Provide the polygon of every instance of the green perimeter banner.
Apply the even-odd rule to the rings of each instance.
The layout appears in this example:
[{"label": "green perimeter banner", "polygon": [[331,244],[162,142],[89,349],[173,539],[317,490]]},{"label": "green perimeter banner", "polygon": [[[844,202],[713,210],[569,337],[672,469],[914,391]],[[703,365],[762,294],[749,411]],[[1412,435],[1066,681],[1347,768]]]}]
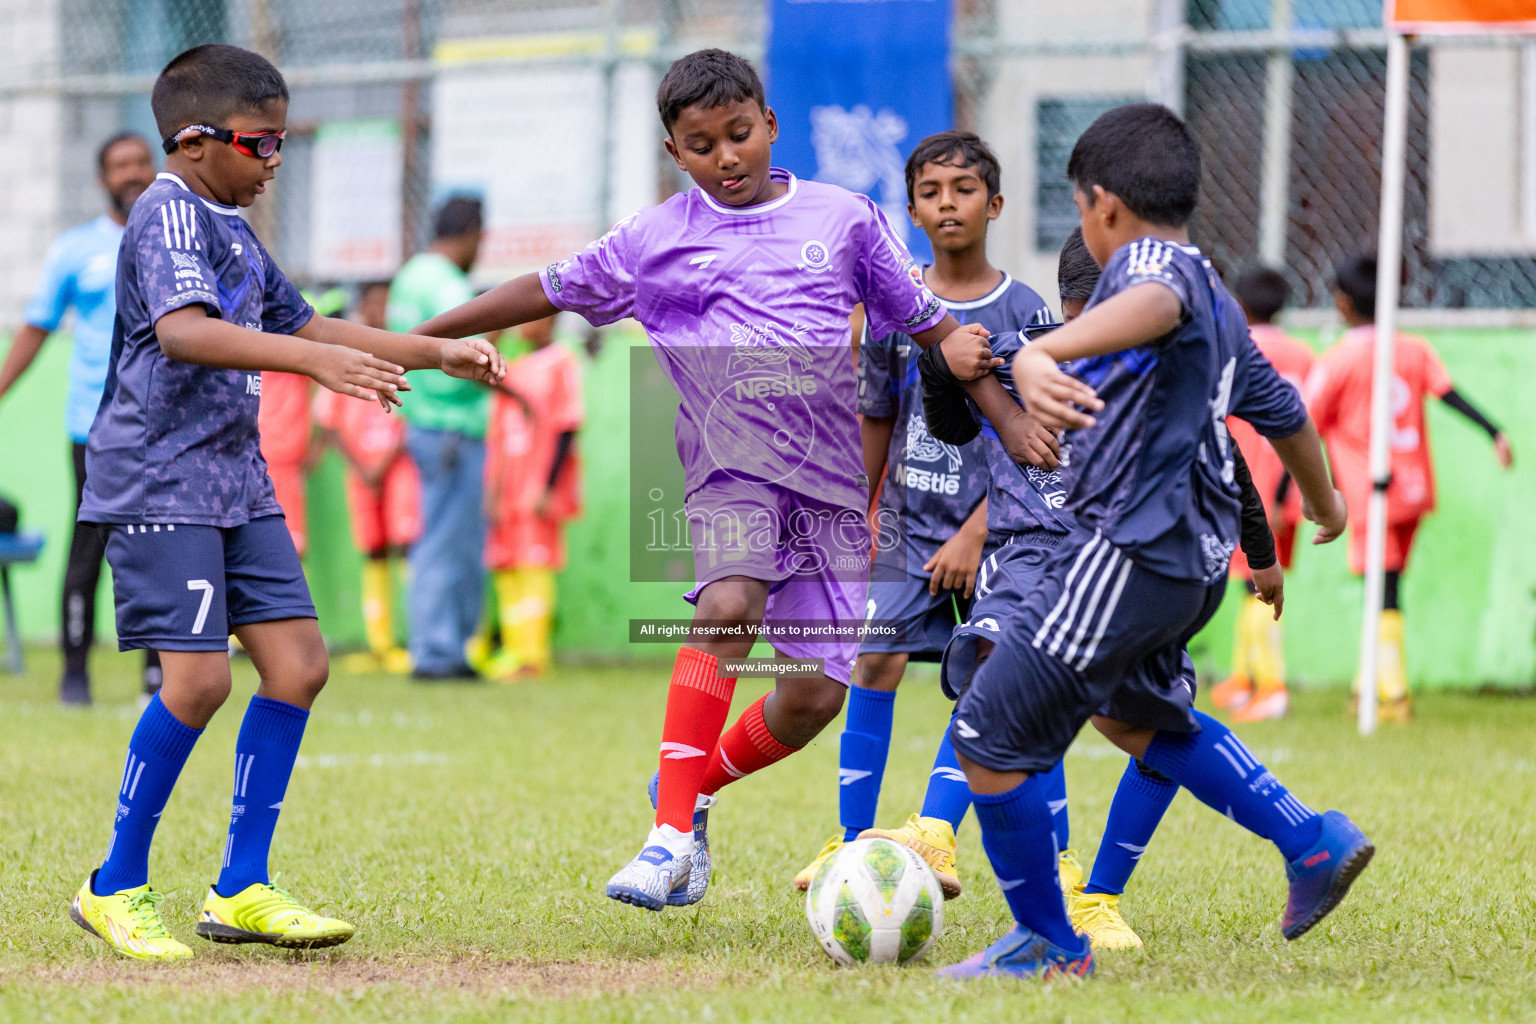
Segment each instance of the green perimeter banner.
[{"label": "green perimeter banner", "polygon": [[[1536,499],[1536,405],[1528,401],[1526,381],[1536,380],[1536,338],[1518,330],[1455,330],[1430,333],[1459,388],[1503,426],[1514,443],[1516,466],[1509,474],[1498,471],[1485,435],[1437,402],[1429,410],[1441,509],[1422,528],[1403,592],[1410,677],[1416,686],[1525,688],[1536,682],[1536,537],[1528,527]],[[585,476],[585,515],[568,530],[570,566],[559,579],[556,644],[560,657],[570,660],[669,660],[676,645],[630,642],[630,619],[688,618],[691,610],[682,598],[686,583],[631,582],[631,533],[645,509],[630,509],[631,395],[632,349],[646,343],[638,333],[613,332],[598,359],[585,365],[587,422],[579,440]],[[51,339],[34,368],[0,405],[0,491],[22,506],[23,526],[44,531],[48,541],[42,560],[12,573],[21,630],[29,642],[53,642],[57,636],[62,568],[69,538],[70,450],[61,424],[69,338]],[[1318,686],[1346,686],[1353,674],[1359,627],[1360,584],[1346,572],[1344,544],[1313,548],[1305,525],[1286,587],[1285,646],[1292,681]],[[324,633],[337,650],[362,645],[358,574],[362,561],[351,545],[339,460],[331,453],[309,483],[311,550],[305,562]],[[1231,600],[1192,648],[1202,675],[1220,676],[1227,668],[1237,587]],[[104,575],[97,622],[109,643],[113,618],[109,574]],[[647,446],[666,457],[673,443],[669,425],[656,429]]]}]

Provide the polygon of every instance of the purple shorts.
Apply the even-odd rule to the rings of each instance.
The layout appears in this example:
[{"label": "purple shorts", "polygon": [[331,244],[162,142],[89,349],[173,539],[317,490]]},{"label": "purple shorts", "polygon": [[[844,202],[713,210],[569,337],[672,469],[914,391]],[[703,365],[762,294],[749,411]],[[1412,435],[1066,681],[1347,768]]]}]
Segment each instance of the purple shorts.
[{"label": "purple shorts", "polygon": [[[706,585],[733,575],[769,582],[770,590],[763,621],[771,647],[788,658],[823,658],[825,675],[848,686],[866,612],[871,534],[863,511],[831,504],[770,484],[716,472],[686,500],[698,584],[684,597],[694,605]],[[804,639],[793,639],[795,632],[813,634]]]}]

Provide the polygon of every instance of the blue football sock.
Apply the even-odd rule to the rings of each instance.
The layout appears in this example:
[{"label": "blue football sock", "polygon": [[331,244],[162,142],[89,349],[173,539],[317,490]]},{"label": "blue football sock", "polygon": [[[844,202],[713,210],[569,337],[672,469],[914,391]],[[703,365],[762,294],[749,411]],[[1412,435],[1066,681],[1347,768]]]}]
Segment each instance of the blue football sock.
[{"label": "blue football sock", "polygon": [[147,857],[157,823],[189,754],[202,731],[182,724],[165,708],[158,693],[149,702],[132,735],[117,802],[116,821],[104,863],[94,877],[93,891],[100,896],[147,884]]},{"label": "blue football sock", "polygon": [[1294,860],[1314,844],[1321,832],[1321,818],[1316,812],[1292,796],[1229,729],[1211,717],[1197,711],[1193,714],[1203,729],[1197,735],[1158,731],[1146,751],[1141,763],[1187,789],[1196,798],[1251,831],[1276,843],[1287,860]]},{"label": "blue football sock", "polygon": [[949,725],[946,724],[929,779],[920,816],[947,820],[956,831],[973,801],[964,771],[960,768],[957,755],[949,737]]},{"label": "blue football sock", "polygon": [[852,686],[849,697],[846,721],[840,744],[839,769],[840,822],[845,830],[844,841],[851,841],[861,832],[874,826],[879,795],[889,751],[896,691],[884,691]]},{"label": "blue football sock", "polygon": [[1059,852],[1070,848],[1070,828],[1068,810],[1068,802],[1064,770],[1064,761],[1059,761],[1050,771],[1038,774],[1052,819],[1055,838]]},{"label": "blue football sock", "polygon": [[1059,881],[1053,823],[1040,776],[1031,776],[1012,790],[999,794],[973,796],[984,846],[1006,900],[1017,922],[1065,949],[1075,951],[1085,948],[1083,939],[1076,934],[1068,916]]},{"label": "blue football sock", "polygon": [[1114,795],[1107,819],[1103,839],[1094,861],[1089,882],[1084,889],[1085,893],[1121,894],[1160,822],[1178,791],[1178,786],[1169,780],[1149,774],[1131,758]]},{"label": "blue football sock", "polygon": [[267,863],[270,844],[307,721],[309,712],[288,703],[255,696],[248,707],[237,739],[233,807],[223,867],[215,888],[220,895],[230,897],[253,884],[270,882]]}]

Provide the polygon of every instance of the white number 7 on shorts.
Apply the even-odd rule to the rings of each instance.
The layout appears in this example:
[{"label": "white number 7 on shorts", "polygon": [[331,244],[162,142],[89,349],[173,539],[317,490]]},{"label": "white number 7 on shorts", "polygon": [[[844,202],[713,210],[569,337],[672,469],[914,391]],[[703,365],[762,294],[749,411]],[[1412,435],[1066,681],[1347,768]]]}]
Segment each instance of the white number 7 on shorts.
[{"label": "white number 7 on shorts", "polygon": [[191,632],[195,635],[201,634],[204,628],[214,593],[214,586],[208,581],[204,579],[196,579],[187,581],[187,590],[192,591],[203,591],[198,611]]}]

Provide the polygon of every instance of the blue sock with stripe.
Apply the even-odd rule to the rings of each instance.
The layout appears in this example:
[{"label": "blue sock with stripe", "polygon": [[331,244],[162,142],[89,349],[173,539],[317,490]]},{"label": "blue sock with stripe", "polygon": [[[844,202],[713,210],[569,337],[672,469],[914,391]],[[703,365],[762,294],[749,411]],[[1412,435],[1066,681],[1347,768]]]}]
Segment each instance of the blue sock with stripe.
[{"label": "blue sock with stripe", "polygon": [[1068,802],[1064,770],[1064,761],[1059,761],[1050,771],[1038,774],[1044,792],[1048,808],[1052,815],[1053,829],[1058,851],[1067,850],[1070,846],[1070,828],[1068,810]]},{"label": "blue sock with stripe", "polygon": [[307,710],[279,701],[254,695],[243,720],[237,741],[232,813],[223,866],[215,888],[221,896],[230,897],[253,884],[270,882],[267,855],[309,714]]},{"label": "blue sock with stripe", "polygon": [[844,841],[851,841],[861,832],[874,826],[879,795],[890,747],[896,691],[884,691],[852,686],[849,695],[845,727],[841,736],[839,759],[839,788],[840,822],[844,829]]},{"label": "blue sock with stripe", "polygon": [[957,832],[972,803],[972,796],[964,773],[959,764],[957,755],[949,737],[949,726],[947,723],[936,755],[925,793],[920,816],[947,820]]},{"label": "blue sock with stripe", "polygon": [[126,764],[117,800],[116,821],[104,862],[95,875],[92,888],[97,895],[105,895],[146,884],[148,855],[155,828],[187,758],[202,731],[182,724],[165,708],[158,693],[149,702],[130,739]]},{"label": "blue sock with stripe", "polygon": [[1115,793],[1107,819],[1103,839],[1094,861],[1089,882],[1083,890],[1089,894],[1121,894],[1160,822],[1178,791],[1176,784],[1139,766],[1133,757],[1129,762]]},{"label": "blue sock with stripe", "polygon": [[1181,785],[1199,800],[1253,832],[1276,843],[1287,861],[1295,859],[1316,843],[1321,831],[1321,818],[1314,810],[1297,800],[1224,724],[1197,710],[1193,714],[1201,726],[1200,733],[1188,734],[1158,731],[1142,757],[1142,764]]},{"label": "blue sock with stripe", "polygon": [[1018,786],[1002,794],[978,794],[973,796],[977,817],[982,829],[983,844],[1004,895],[1016,921],[1066,950],[1077,951],[1084,948],[1084,940],[1077,935],[1070,921],[1060,887],[1052,815],[1047,804],[1042,776],[1031,776]]}]

